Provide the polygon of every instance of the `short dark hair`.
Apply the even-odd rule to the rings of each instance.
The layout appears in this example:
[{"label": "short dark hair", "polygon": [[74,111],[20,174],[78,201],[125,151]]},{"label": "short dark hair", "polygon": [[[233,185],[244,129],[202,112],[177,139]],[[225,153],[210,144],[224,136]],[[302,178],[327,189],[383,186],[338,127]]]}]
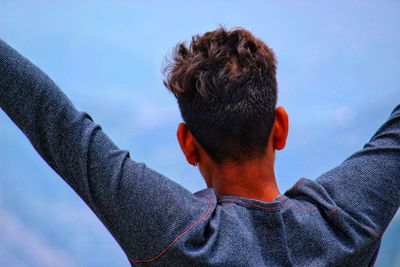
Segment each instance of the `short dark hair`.
[{"label": "short dark hair", "polygon": [[277,98],[276,63],[274,52],[262,41],[253,36],[250,32],[242,28],[237,28],[229,31],[221,27],[213,31],[200,35],[193,36],[191,42],[188,46],[183,42],[177,44],[170,60],[164,70],[166,77],[164,81],[165,86],[175,95],[184,121],[196,140],[216,163],[220,163],[225,160],[234,160],[238,161],[265,154],[265,149],[274,121]]}]

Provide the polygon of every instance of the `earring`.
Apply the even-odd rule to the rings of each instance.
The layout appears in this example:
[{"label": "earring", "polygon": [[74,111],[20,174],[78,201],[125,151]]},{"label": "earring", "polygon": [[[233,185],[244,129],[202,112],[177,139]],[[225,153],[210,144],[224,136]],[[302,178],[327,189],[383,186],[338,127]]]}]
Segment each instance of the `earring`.
[{"label": "earring", "polygon": [[195,168],[198,164],[198,163],[197,161],[192,164]]}]

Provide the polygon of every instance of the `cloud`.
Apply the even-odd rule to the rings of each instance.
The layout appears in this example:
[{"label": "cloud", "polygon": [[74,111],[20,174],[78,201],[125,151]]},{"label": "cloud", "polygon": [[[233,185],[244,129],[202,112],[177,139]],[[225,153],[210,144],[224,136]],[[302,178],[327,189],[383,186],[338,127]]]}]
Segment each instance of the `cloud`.
[{"label": "cloud", "polygon": [[350,108],[346,106],[342,106],[333,111],[332,115],[333,119],[336,124],[336,125],[344,127],[350,125],[353,121],[355,119],[355,115],[353,110]]},{"label": "cloud", "polygon": [[[3,209],[0,206],[0,226],[1,230],[0,241],[0,251],[4,251],[0,255],[2,259],[1,263],[10,267],[23,266],[60,267],[72,267],[77,266],[71,257],[59,249],[47,243],[39,233],[29,227],[16,216],[12,213]],[[6,255],[1,255],[6,251],[11,251]]]},{"label": "cloud", "polygon": [[111,128],[118,127],[117,131],[121,131],[121,127],[129,127],[123,129],[129,129],[131,128],[145,130],[151,130],[174,123],[180,118],[179,110],[176,104],[165,92],[153,96],[147,94],[143,91],[127,88],[109,87],[102,90],[98,93],[94,94],[88,91],[73,95],[77,101],[89,111],[96,121],[101,120],[107,123],[110,122]]},{"label": "cloud", "polygon": [[147,101],[149,102],[142,102],[138,105],[135,106],[134,118],[136,126],[144,129],[153,129],[168,125],[174,122],[179,118],[179,114],[176,107],[172,105],[159,105],[158,103]]}]

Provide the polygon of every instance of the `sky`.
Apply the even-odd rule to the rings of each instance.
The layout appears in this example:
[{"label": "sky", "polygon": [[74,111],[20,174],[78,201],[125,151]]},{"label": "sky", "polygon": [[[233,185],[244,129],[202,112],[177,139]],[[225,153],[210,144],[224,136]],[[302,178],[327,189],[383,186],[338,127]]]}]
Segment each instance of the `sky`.
[{"label": "sky", "polygon": [[[163,65],[177,42],[189,42],[192,36],[223,26],[228,28],[244,27],[266,42],[275,52],[278,62],[278,105],[283,105],[289,114],[290,126],[287,147],[276,155],[276,174],[282,194],[302,177],[313,179],[337,165],[364,145],[399,103],[400,65],[400,35],[398,29],[400,22],[400,3],[396,1],[243,1],[236,0],[190,2],[186,1],[66,1],[0,0],[0,37],[45,71],[72,100],[78,109],[88,112],[119,147],[129,150],[133,159],[143,162],[194,192],[206,187],[197,169],[186,163],[175,137],[177,125],[181,120],[175,98],[163,87]],[[42,161],[18,128],[0,111],[0,266],[129,266],[122,251],[93,214],[67,185]],[[400,246],[386,246],[384,235],[381,255],[392,255],[378,260],[378,266],[400,266]],[[396,226],[392,232],[400,236],[400,227]],[[400,225],[400,220],[398,215],[392,225]]]}]

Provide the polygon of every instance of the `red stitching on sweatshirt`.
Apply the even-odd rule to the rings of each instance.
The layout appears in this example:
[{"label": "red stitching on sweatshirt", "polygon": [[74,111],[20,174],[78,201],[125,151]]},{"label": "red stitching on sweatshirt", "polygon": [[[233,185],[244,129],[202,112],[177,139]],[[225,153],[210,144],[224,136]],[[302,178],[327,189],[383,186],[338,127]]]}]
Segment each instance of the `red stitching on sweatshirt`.
[{"label": "red stitching on sweatshirt", "polygon": [[295,190],[296,189],[305,181],[304,178],[301,178],[293,187],[292,189]]},{"label": "red stitching on sweatshirt", "polygon": [[[382,235],[380,234],[372,228],[364,225],[361,225],[362,227],[370,232],[375,235],[375,239],[378,238],[382,238]],[[334,207],[336,208],[332,208],[327,214],[328,217],[335,213],[339,210],[339,207]]]},{"label": "red stitching on sweatshirt", "polygon": [[282,203],[288,199],[288,197],[287,196],[283,196],[280,200],[277,200],[281,203]]},{"label": "red stitching on sweatshirt", "polygon": [[258,208],[268,210],[275,210],[280,208],[280,206],[266,207],[265,207],[258,205],[254,204],[241,201],[236,199],[230,198],[224,198],[224,200],[225,200],[237,203],[244,205]]},{"label": "red stitching on sweatshirt", "polygon": [[367,226],[362,225],[364,228],[373,233],[376,237],[377,238],[381,238],[381,234],[380,234],[372,228],[371,228]]},{"label": "red stitching on sweatshirt", "polygon": [[[257,208],[262,209],[269,211],[273,211],[281,208],[279,207],[281,206],[266,207],[250,203],[245,202],[237,199],[231,198],[225,198],[222,200],[232,201],[230,202],[238,203],[243,205]],[[290,205],[283,202],[288,199],[285,195],[284,197],[277,202],[279,202],[284,206],[288,207],[289,208],[293,208],[300,212],[309,211],[313,211],[318,210],[318,207],[314,207],[302,208],[294,205]]]},{"label": "red stitching on sweatshirt", "polygon": [[337,212],[338,211],[338,207],[334,207],[336,208],[332,208],[327,214],[328,217]]},{"label": "red stitching on sweatshirt", "polygon": [[195,222],[185,230],[174,240],[164,249],[157,255],[151,258],[147,259],[143,259],[135,260],[130,259],[128,260],[134,263],[149,263],[156,260],[165,254],[177,241],[193,228],[203,220],[205,219],[210,212],[212,207],[213,203],[212,197],[206,194],[200,194],[196,196],[205,196],[207,197],[209,202],[209,206],[205,213]]}]

